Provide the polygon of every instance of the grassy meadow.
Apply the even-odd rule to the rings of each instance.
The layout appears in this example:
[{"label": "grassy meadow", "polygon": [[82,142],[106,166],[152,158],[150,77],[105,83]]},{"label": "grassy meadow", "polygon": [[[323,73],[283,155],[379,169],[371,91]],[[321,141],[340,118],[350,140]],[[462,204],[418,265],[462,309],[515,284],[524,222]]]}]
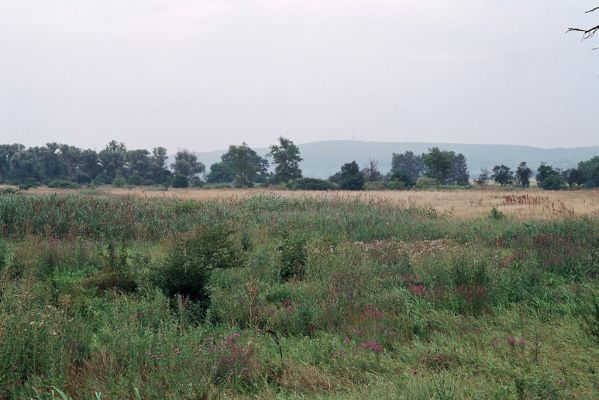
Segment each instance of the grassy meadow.
[{"label": "grassy meadow", "polygon": [[555,199],[552,210],[523,218],[505,208],[551,205],[542,191],[525,200],[501,193],[497,205],[482,200],[482,191],[474,191],[469,204],[482,210],[467,216],[418,201],[392,202],[374,198],[289,196],[270,194],[198,200],[171,197],[121,196],[82,191],[65,194],[26,194],[5,191],[0,197],[0,399],[8,399],[410,399],[599,399],[599,220],[592,195],[582,204],[592,204],[588,213],[563,211]]}]

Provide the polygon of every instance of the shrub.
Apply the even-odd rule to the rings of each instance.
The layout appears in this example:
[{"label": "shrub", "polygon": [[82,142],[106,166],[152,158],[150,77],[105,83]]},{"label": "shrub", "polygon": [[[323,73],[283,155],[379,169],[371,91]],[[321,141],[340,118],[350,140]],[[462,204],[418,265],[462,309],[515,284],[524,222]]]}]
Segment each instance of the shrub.
[{"label": "shrub", "polygon": [[126,180],[122,177],[120,176],[116,176],[112,183],[115,187],[119,187],[119,188],[124,186],[127,184]]},{"label": "shrub", "polygon": [[0,270],[4,268],[6,265],[8,261],[8,249],[4,241],[0,238]]},{"label": "shrub", "polygon": [[155,282],[168,297],[180,296],[190,300],[202,316],[209,305],[209,293],[207,285],[212,269],[237,267],[245,265],[245,259],[240,241],[235,238],[231,228],[218,223],[211,226],[201,226],[187,236],[179,238],[163,264],[156,272],[154,278]]},{"label": "shrub", "polygon": [[489,218],[495,220],[500,220],[504,218],[505,217],[504,213],[495,207],[494,207],[490,210],[489,214]]},{"label": "shrub", "polygon": [[172,179],[172,187],[175,188],[185,188],[189,187],[189,180],[187,176],[179,174],[176,174]]},{"label": "shrub", "polygon": [[110,242],[107,247],[106,251],[102,256],[104,264],[101,270],[97,272],[82,282],[83,286],[89,288],[94,287],[100,292],[104,292],[108,290],[113,290],[126,293],[133,292],[137,289],[137,283],[129,268],[128,261],[128,254],[126,249],[123,244],[120,249],[117,249],[114,243]]},{"label": "shrub", "polygon": [[434,187],[438,186],[438,182],[436,179],[428,177],[419,177],[416,181],[416,188],[421,189],[431,188]]},{"label": "shrub", "polygon": [[547,177],[543,180],[541,184],[541,188],[547,190],[559,190],[564,186],[565,182],[563,178],[563,177],[554,174]]},{"label": "shrub", "polygon": [[282,280],[286,281],[292,278],[303,278],[305,271],[306,257],[306,239],[301,236],[295,236],[291,237],[286,233],[278,247],[279,257],[280,276]]},{"label": "shrub", "polygon": [[57,179],[50,181],[47,186],[50,188],[69,189],[78,189],[80,186],[76,183],[61,179]]},{"label": "shrub", "polygon": [[328,181],[320,179],[310,178],[303,178],[292,182],[287,186],[291,189],[298,190],[316,190],[314,191],[323,190],[330,190],[335,189],[335,185]]}]

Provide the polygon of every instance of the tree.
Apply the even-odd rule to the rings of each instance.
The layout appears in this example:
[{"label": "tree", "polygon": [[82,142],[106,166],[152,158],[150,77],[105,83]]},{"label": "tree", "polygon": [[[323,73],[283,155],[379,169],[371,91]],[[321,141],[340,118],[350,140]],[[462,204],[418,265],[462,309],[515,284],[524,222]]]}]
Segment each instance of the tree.
[{"label": "tree", "polygon": [[406,151],[404,154],[398,154],[394,153],[392,157],[392,163],[391,170],[389,174],[389,179],[403,182],[408,186],[414,186],[417,179],[423,175],[424,171],[424,163],[421,155],[416,155],[410,151]]},{"label": "tree", "polygon": [[4,182],[8,177],[10,170],[11,164],[11,160],[14,155],[24,150],[25,146],[21,144],[14,144],[10,145],[4,144],[0,146],[0,182]]},{"label": "tree", "polygon": [[97,152],[93,150],[88,149],[82,151],[80,157],[76,173],[76,178],[77,183],[88,183],[95,179],[102,169],[100,163],[99,157]]},{"label": "tree", "polygon": [[494,181],[502,186],[502,187],[509,184],[512,184],[514,177],[514,175],[510,168],[504,165],[502,165],[493,167],[493,173],[491,177]]},{"label": "tree", "polygon": [[548,165],[544,163],[542,163],[537,169],[537,173],[536,178],[537,182],[537,186],[542,187],[543,187],[544,183],[545,180],[551,176],[556,175],[560,175],[559,171],[553,169],[553,167]]},{"label": "tree", "polygon": [[453,157],[453,158],[449,175],[449,183],[460,185],[468,185],[470,177],[469,176],[466,158],[463,154],[459,153],[459,154]]},{"label": "tree", "polygon": [[378,168],[378,160],[375,160],[369,159],[368,165],[362,171],[362,172],[365,177],[366,181],[371,182],[380,181],[383,177],[381,173]]},{"label": "tree", "polygon": [[341,168],[340,172],[337,173],[338,178],[337,178],[340,188],[346,190],[364,190],[365,179],[364,175],[360,170],[358,164],[354,161],[344,164]]},{"label": "tree", "polygon": [[118,143],[113,140],[98,154],[102,170],[101,176],[104,182],[111,183],[117,175],[126,176],[125,168],[127,156],[127,149],[123,143]]},{"label": "tree", "polygon": [[268,168],[269,164],[267,160],[261,157],[244,142],[240,146],[230,145],[228,152],[221,157],[222,168],[226,171],[227,174],[233,178],[235,183],[240,186],[252,186],[256,182],[265,182],[268,178]]},{"label": "tree", "polygon": [[438,147],[434,147],[427,153],[422,156],[425,167],[425,172],[426,176],[436,179],[439,183],[447,183],[455,155],[453,152],[441,151]]},{"label": "tree", "polygon": [[[588,28],[569,28],[567,32],[581,32],[583,40],[589,39],[595,36],[596,33],[599,32],[599,25],[598,25]],[[592,13],[599,10],[599,5],[598,7],[594,7],[594,8],[587,11],[586,12],[587,14]]]},{"label": "tree", "polygon": [[298,164],[303,160],[300,154],[299,148],[290,140],[283,137],[278,137],[279,145],[270,145],[270,153],[267,155],[272,158],[275,169],[273,177],[273,181],[276,183],[287,182],[302,178],[302,172]]},{"label": "tree", "polygon": [[599,156],[595,156],[589,160],[580,162],[577,169],[583,177],[585,186],[590,187],[599,187]]},{"label": "tree", "polygon": [[188,151],[184,150],[176,153],[175,158],[175,162],[171,166],[174,171],[175,175],[181,175],[186,177],[190,179],[199,177],[199,175],[205,171],[205,167],[203,163],[199,162],[196,155]]},{"label": "tree", "polygon": [[222,183],[231,182],[235,179],[233,178],[232,173],[222,161],[212,164],[210,167],[210,171],[207,175],[206,180],[210,183]]},{"label": "tree", "polygon": [[156,183],[163,183],[167,181],[170,172],[166,168],[166,163],[168,158],[167,153],[167,149],[163,147],[156,147],[152,150],[151,163],[151,179]]},{"label": "tree", "polygon": [[489,180],[490,180],[490,176],[489,172],[486,168],[482,168],[480,173],[478,177],[475,179],[475,183],[479,185],[486,185]]},{"label": "tree", "polygon": [[577,168],[571,168],[569,169],[568,169],[563,172],[563,176],[566,182],[570,187],[571,188],[575,186],[579,186],[585,183],[585,178],[583,173]]},{"label": "tree", "polygon": [[532,175],[532,170],[527,166],[526,162],[522,161],[518,166],[516,172],[516,179],[519,185],[523,188],[528,188],[530,185],[530,178]]}]

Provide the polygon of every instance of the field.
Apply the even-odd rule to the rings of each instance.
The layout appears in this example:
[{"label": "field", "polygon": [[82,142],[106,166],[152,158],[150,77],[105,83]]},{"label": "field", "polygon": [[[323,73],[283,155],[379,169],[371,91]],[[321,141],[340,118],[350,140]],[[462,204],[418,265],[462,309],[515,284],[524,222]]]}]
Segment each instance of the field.
[{"label": "field", "polygon": [[[188,200],[241,200],[256,196],[273,195],[285,198],[311,198],[319,200],[357,200],[397,207],[427,207],[451,217],[462,218],[474,218],[486,216],[491,208],[495,207],[511,217],[518,219],[549,219],[578,216],[599,216],[599,190],[558,191],[524,190],[503,190],[495,188],[463,190],[383,191],[332,191],[328,192],[275,190],[269,189],[169,189],[168,191],[137,188],[127,189],[105,188],[92,191],[93,193],[126,196],[130,195],[155,198],[174,198]],[[31,190],[32,193],[43,194],[66,193],[75,191],[40,188]]]},{"label": "field", "polygon": [[599,193],[590,191],[563,192],[479,190],[416,192],[305,193],[278,191],[95,189],[52,194],[47,188],[0,195],[0,396],[4,399],[296,399],[599,399]]}]

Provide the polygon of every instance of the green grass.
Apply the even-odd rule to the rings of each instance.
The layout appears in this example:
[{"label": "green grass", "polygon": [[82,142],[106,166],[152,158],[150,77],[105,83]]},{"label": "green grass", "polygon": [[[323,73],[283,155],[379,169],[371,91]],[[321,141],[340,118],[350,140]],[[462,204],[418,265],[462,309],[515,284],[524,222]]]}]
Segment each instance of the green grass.
[{"label": "green grass", "polygon": [[[591,218],[520,222],[507,217],[459,221],[429,209],[388,207],[383,204],[282,198],[267,196],[228,202],[193,202],[96,195],[38,196],[2,194],[0,200],[0,399],[95,399],[308,398],[365,399],[593,399],[599,397],[599,318],[594,304],[599,295],[599,219]],[[204,285],[210,301],[202,301],[202,313],[189,298],[173,295],[180,284]],[[226,227],[227,240],[214,234],[214,226]],[[182,282],[180,276],[195,276],[198,282]]]}]

